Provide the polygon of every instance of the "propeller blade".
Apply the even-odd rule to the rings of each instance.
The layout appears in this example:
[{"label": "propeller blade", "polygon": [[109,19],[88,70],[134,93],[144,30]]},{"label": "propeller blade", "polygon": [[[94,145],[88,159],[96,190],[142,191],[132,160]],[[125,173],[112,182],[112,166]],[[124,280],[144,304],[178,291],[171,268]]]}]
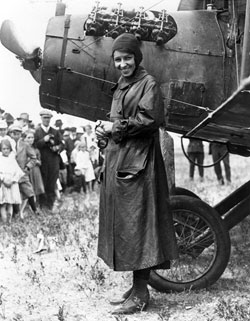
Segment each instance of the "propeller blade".
[{"label": "propeller blade", "polygon": [[34,58],[35,54],[37,48],[33,47],[34,48],[29,48],[29,46],[22,40],[22,36],[18,33],[13,22],[10,20],[5,20],[2,24],[0,31],[0,40],[4,47],[5,47],[19,57],[23,59],[30,59]]}]

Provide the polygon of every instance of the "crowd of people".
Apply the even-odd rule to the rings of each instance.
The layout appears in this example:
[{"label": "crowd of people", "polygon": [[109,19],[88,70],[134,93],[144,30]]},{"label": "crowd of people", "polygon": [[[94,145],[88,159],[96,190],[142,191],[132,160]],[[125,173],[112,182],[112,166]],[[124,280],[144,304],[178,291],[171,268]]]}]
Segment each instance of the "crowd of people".
[{"label": "crowd of people", "polygon": [[60,197],[63,192],[91,193],[95,188],[95,184],[104,159],[102,152],[98,148],[95,135],[90,124],[80,127],[63,127],[62,119],[57,119],[52,127],[51,121],[53,116],[51,112],[45,109],[40,112],[41,122],[36,126],[29,118],[29,114],[25,112],[21,113],[19,117],[9,122],[5,117],[4,109],[1,109],[0,116],[0,206],[1,218],[3,222],[11,221],[13,215],[19,214],[23,220],[26,206],[30,206],[34,214],[39,214],[40,209],[47,209],[52,210],[55,200]]}]

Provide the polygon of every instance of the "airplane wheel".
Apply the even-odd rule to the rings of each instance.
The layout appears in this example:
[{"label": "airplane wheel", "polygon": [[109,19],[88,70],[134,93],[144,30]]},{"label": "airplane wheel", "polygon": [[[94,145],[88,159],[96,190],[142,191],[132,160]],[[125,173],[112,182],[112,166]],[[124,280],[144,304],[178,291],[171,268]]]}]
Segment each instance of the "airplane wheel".
[{"label": "airplane wheel", "polygon": [[173,195],[181,195],[193,197],[200,199],[200,197],[198,196],[193,192],[185,188],[181,187],[175,187],[173,193]]},{"label": "airplane wheel", "polygon": [[149,284],[154,288],[162,292],[181,292],[185,290],[192,290],[205,288],[217,281],[224,271],[229,260],[231,243],[228,231],[222,219],[216,211],[216,210],[201,200],[197,198],[186,196],[171,196],[170,201],[173,215],[175,230],[179,252],[179,259],[171,261],[171,269],[167,270],[151,270]]}]

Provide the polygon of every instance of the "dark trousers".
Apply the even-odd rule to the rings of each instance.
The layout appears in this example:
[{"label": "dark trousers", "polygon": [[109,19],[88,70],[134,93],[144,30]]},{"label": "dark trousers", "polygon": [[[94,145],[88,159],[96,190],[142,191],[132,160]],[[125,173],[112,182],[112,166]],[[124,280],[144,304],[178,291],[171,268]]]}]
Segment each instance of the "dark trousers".
[{"label": "dark trousers", "polygon": [[56,198],[55,190],[56,186],[56,182],[59,176],[59,158],[54,158],[56,159],[48,159],[47,162],[42,162],[41,168],[41,172],[43,180],[45,192],[46,193],[40,196],[42,197],[39,197],[39,200],[41,207],[48,207],[49,209],[53,209],[52,208]]},{"label": "dark trousers", "polygon": [[[229,158],[229,154],[228,154],[223,158],[222,162],[224,163],[225,173],[226,178],[230,183],[231,179],[231,174]],[[212,148],[212,155],[213,161],[214,163],[224,155],[227,150],[223,148]],[[222,173],[221,162],[218,163],[213,166],[218,180],[221,180],[223,177]]]},{"label": "dark trousers", "polygon": [[[192,178],[194,177],[195,164],[199,164],[203,165],[204,159],[204,153],[198,152],[189,152],[188,155],[191,161],[190,162],[189,173],[189,177]],[[203,177],[204,173],[204,168],[202,166],[198,166],[199,176],[202,177]]]},{"label": "dark trousers", "polygon": [[43,208],[47,208],[51,210],[53,207],[56,197],[56,196],[55,192],[51,192],[51,193],[40,194],[39,197],[39,205]]}]

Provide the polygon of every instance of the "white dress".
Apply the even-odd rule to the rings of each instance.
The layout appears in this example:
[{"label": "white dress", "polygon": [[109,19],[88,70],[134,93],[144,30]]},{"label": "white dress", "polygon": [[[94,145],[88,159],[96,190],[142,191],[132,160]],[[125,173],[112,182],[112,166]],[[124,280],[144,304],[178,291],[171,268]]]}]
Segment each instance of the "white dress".
[{"label": "white dress", "polygon": [[95,179],[95,176],[93,167],[92,163],[90,159],[89,152],[87,151],[83,151],[79,150],[75,155],[75,161],[76,165],[75,169],[79,169],[85,177],[86,182],[89,182]]},{"label": "white dress", "polygon": [[[20,179],[24,174],[24,173],[19,166],[17,162],[14,157],[8,156],[10,157],[4,157],[0,152],[0,182],[1,180],[0,187],[0,204],[21,204],[21,196],[20,194],[18,182]],[[5,186],[4,182],[2,181],[8,182],[12,182],[12,185],[9,187]]]}]

